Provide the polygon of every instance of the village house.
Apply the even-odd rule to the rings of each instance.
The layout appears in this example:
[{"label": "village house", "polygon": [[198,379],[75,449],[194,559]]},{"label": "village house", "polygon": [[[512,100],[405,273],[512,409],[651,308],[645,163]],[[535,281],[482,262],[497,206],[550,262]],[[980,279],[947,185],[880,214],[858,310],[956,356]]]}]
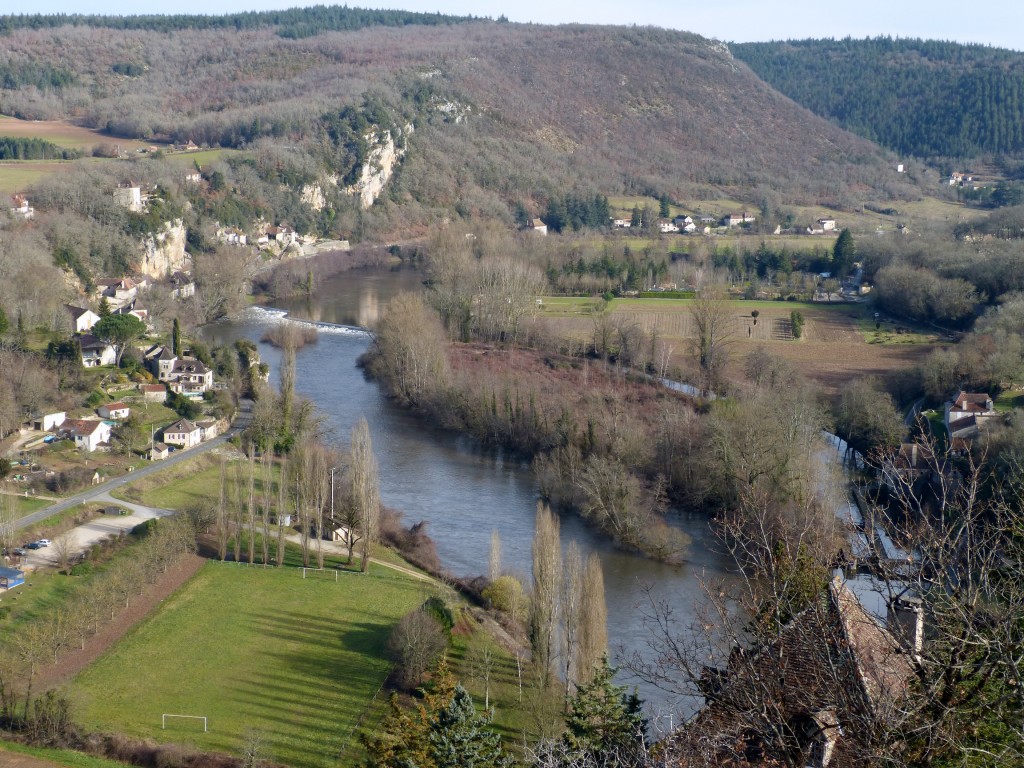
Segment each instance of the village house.
[{"label": "village house", "polygon": [[113,197],[114,203],[128,209],[133,212],[142,212],[145,207],[145,201],[142,194],[141,187],[130,181],[125,181],[116,188],[113,192]]},{"label": "village house", "polygon": [[974,438],[978,436],[986,421],[997,415],[992,398],[986,393],[968,393],[960,390],[954,400],[945,403],[945,424],[950,438]]},{"label": "village house", "polygon": [[44,414],[37,417],[32,420],[32,429],[39,431],[49,431],[61,426],[66,419],[66,412],[52,412],[54,413]]},{"label": "village house", "polygon": [[544,235],[548,235],[548,228],[541,218],[535,218],[531,220],[530,225],[533,231],[539,234]]},{"label": "village house", "polygon": [[744,211],[742,214],[730,214],[725,217],[723,221],[723,224],[728,227],[734,227],[752,223],[756,221],[756,216]]},{"label": "village house", "polygon": [[111,426],[102,420],[86,419],[67,419],[61,426],[61,430],[68,438],[73,440],[79,451],[92,452],[104,445],[108,445],[111,435]]},{"label": "village house", "polygon": [[175,446],[185,449],[198,445],[201,441],[201,430],[196,424],[186,419],[181,419],[166,427],[163,431],[163,443],[169,446]]},{"label": "village house", "polygon": [[119,401],[102,405],[98,409],[99,415],[103,418],[117,420],[127,419],[130,415],[130,407],[124,403]]},{"label": "village house", "polygon": [[177,360],[171,371],[168,386],[171,392],[193,399],[202,398],[203,394],[213,388],[213,372],[200,361],[192,358],[183,358]]},{"label": "village house", "polygon": [[948,180],[948,186],[962,186],[973,181],[973,177],[971,175],[954,171],[951,174]]},{"label": "village house", "polygon": [[162,384],[142,384],[140,387],[144,402],[156,402],[161,403],[165,401],[167,392],[166,387]]},{"label": "village house", "polygon": [[212,419],[207,420],[197,421],[196,424],[200,430],[200,436],[201,442],[205,442],[216,437],[219,432],[219,425],[217,421]]},{"label": "village house", "polygon": [[169,455],[169,450],[167,445],[161,442],[156,442],[147,450],[147,459],[150,461],[158,461],[166,459]]},{"label": "village house", "polygon": [[662,219],[658,221],[659,231],[663,234],[674,233],[679,231],[679,227],[674,222],[667,219]]},{"label": "village house", "polygon": [[111,311],[111,315],[130,315],[135,317],[145,324],[150,328],[149,321],[149,311],[136,299],[132,299],[131,301]]},{"label": "village house", "polygon": [[169,282],[171,289],[171,295],[175,298],[181,300],[194,296],[196,291],[196,286],[194,281],[189,273],[182,271],[176,271],[169,277]]},{"label": "village house", "polygon": [[91,334],[82,334],[78,339],[83,367],[90,368],[116,364],[116,352],[113,346]]},{"label": "village house", "polygon": [[177,357],[167,346],[155,345],[144,353],[144,360],[158,380],[165,383],[170,391],[191,398],[201,398],[204,393],[212,389],[214,384],[213,372],[199,360],[188,357]]},{"label": "village house", "polygon": [[27,197],[21,194],[16,194],[12,196],[13,207],[10,208],[10,213],[15,216],[28,220],[34,218],[34,208],[30,206],[29,202]]},{"label": "village house", "polygon": [[715,216],[706,214],[698,215],[699,222],[704,225],[713,225],[718,223],[719,219]]},{"label": "village house", "polygon": [[192,184],[198,184],[202,182],[202,174],[197,170],[190,170],[185,173],[184,178],[184,182]]},{"label": "village house", "polygon": [[818,228],[825,232],[835,231],[836,227],[836,220],[828,218],[820,218],[816,221]]},{"label": "village house", "polygon": [[247,236],[240,230],[236,228],[221,228],[216,231],[216,236],[219,242],[228,245],[239,246],[243,246],[247,245]]},{"label": "village house", "polygon": [[631,220],[623,218],[612,218],[611,220],[614,228],[631,228]]},{"label": "village house", "polygon": [[89,309],[66,304],[65,308],[71,320],[72,332],[77,334],[89,331],[100,319],[99,315]]},{"label": "village house", "polygon": [[128,277],[120,278],[102,278],[96,281],[96,292],[97,298],[105,297],[119,307],[135,299],[139,290],[139,284],[133,279]]},{"label": "village house", "polygon": [[268,245],[272,242],[284,247],[288,247],[297,243],[299,238],[295,230],[283,224],[279,226],[272,226],[265,229],[260,235],[257,240],[258,245]]}]

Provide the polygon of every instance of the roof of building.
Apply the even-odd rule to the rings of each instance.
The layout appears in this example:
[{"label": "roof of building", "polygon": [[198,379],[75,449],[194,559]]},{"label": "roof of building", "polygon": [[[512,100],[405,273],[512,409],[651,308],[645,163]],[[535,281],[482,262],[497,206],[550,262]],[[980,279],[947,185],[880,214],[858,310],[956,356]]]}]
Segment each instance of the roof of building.
[{"label": "roof of building", "polygon": [[182,358],[177,360],[173,367],[173,372],[178,373],[189,373],[206,374],[210,370],[205,364],[198,360],[193,358]]},{"label": "roof of building", "polygon": [[140,390],[145,393],[148,392],[166,392],[166,387],[162,384],[143,384],[140,386]]},{"label": "roof of building", "polygon": [[179,433],[177,432],[189,433],[197,431],[199,428],[196,424],[187,419],[180,419],[162,430],[165,434],[170,433]]},{"label": "roof of building", "polygon": [[111,403],[105,404],[101,407],[106,409],[109,411],[130,409],[126,403],[119,401]]},{"label": "roof of building", "polygon": [[66,419],[61,426],[62,431],[82,436],[92,435],[106,425],[102,420],[92,419]]},{"label": "roof of building", "polygon": [[969,393],[964,391],[960,391],[952,406],[963,411],[967,411],[982,412],[988,409],[988,405],[992,400],[991,396],[986,393]]},{"label": "roof of building", "polygon": [[87,308],[84,308],[69,304],[65,304],[65,309],[68,311],[72,318],[76,320],[87,312],[91,312],[91,310]]},{"label": "roof of building", "polygon": [[90,350],[103,350],[111,346],[108,342],[102,340],[92,334],[84,333],[78,337],[80,347],[83,351]]}]

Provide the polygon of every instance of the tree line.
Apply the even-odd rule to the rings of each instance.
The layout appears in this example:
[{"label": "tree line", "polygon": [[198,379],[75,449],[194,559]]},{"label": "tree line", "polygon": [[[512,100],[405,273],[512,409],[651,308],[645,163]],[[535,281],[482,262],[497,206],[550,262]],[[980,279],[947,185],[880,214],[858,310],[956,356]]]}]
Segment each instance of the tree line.
[{"label": "tree line", "polygon": [[342,6],[320,6],[310,8],[296,8],[280,11],[260,11],[215,15],[198,14],[140,15],[56,14],[25,14],[0,16],[0,35],[19,29],[40,29],[73,26],[126,30],[147,30],[166,33],[187,30],[227,29],[232,30],[247,30],[278,26],[278,34],[285,38],[307,37],[329,31],[350,31],[372,26],[437,25],[461,23],[478,20],[475,16],[459,16],[436,13],[419,13],[396,10],[376,10]]},{"label": "tree line", "polygon": [[0,137],[0,160],[71,160],[82,156],[81,152],[77,150],[64,148],[45,140],[36,138],[6,137]]}]

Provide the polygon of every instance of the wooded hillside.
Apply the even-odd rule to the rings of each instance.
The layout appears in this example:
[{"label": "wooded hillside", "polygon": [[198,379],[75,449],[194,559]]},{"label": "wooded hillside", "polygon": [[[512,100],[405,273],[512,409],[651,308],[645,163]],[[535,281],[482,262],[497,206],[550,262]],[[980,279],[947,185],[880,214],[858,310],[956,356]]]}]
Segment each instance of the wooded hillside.
[{"label": "wooded hillside", "polygon": [[1012,153],[1024,150],[1024,53],[978,45],[881,37],[873,39],[812,40],[735,44],[730,49],[768,83],[808,109],[857,134],[904,154],[922,157],[972,157],[987,153]]},{"label": "wooded hillside", "polygon": [[[884,151],[801,110],[760,81],[723,46],[691,34],[649,29],[570,26],[544,27],[483,21],[366,27],[355,31],[336,31],[313,15],[265,25],[172,25],[157,32],[140,24],[89,26],[90,19],[76,18],[63,27],[21,25],[5,34],[0,70],[13,73],[10,87],[0,91],[0,112],[33,119],[65,118],[121,136],[242,148],[265,139],[296,154],[296,166],[323,165],[321,116],[369,101],[385,105],[392,116],[413,122],[417,130],[391,200],[412,206],[412,217],[435,216],[438,207],[464,215],[477,211],[509,217],[517,201],[539,214],[552,193],[651,194],[679,199],[736,195],[754,207],[813,201],[855,207],[866,200],[917,198],[917,189],[891,172]],[[311,36],[280,34],[295,24],[305,24]]]}]

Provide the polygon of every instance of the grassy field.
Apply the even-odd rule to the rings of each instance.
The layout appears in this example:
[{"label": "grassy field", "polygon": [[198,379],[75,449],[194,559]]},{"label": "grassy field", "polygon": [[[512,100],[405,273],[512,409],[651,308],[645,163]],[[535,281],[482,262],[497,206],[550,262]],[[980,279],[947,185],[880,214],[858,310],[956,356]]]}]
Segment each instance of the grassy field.
[{"label": "grassy field", "polygon": [[[249,728],[262,732],[275,759],[298,768],[335,765],[337,755],[387,675],[389,665],[379,656],[393,623],[428,596],[422,583],[381,567],[372,567],[369,576],[347,575],[339,582],[301,578],[295,569],[254,569],[210,562],[197,576],[111,651],[72,683],[70,693],[82,725],[158,740],[189,743],[208,749],[237,753]],[[209,718],[208,734],[195,721],[177,720],[161,731],[162,713],[203,715]]]},{"label": "grassy field", "polygon": [[204,454],[192,460],[184,462],[155,476],[150,476],[134,482],[112,493],[113,497],[150,506],[168,509],[182,509],[198,501],[214,500],[218,498],[220,486],[220,469],[215,457],[208,454]]}]

